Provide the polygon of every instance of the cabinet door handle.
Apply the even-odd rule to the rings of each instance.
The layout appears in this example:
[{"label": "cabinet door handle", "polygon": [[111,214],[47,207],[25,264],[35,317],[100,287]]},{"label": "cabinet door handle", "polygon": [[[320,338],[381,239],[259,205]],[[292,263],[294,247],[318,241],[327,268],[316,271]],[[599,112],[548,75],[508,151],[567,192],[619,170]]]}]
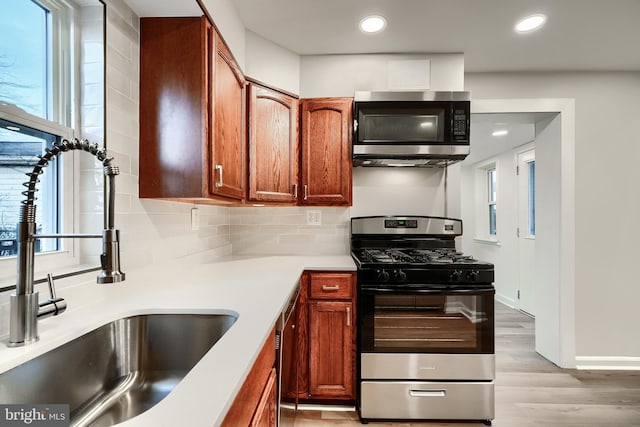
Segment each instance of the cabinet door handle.
[{"label": "cabinet door handle", "polygon": [[304,200],[308,200],[308,186],[306,184],[303,186],[304,192]]},{"label": "cabinet door handle", "polygon": [[223,166],[221,165],[215,165],[215,170],[219,172],[219,180],[215,183],[215,187],[218,188],[219,188],[223,186]]},{"label": "cabinet door handle", "polygon": [[298,198],[298,184],[293,184],[293,198],[296,199]]},{"label": "cabinet door handle", "polygon": [[340,286],[338,285],[330,286],[326,285],[322,285],[322,290],[325,291],[336,291],[340,289]]},{"label": "cabinet door handle", "polygon": [[346,307],[346,325],[347,327],[351,326],[351,311],[350,307]]}]

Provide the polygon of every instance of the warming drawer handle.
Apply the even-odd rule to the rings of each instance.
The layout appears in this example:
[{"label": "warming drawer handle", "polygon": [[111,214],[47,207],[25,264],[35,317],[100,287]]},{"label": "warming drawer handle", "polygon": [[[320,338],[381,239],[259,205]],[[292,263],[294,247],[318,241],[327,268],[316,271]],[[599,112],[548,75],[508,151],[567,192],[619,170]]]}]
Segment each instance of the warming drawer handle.
[{"label": "warming drawer handle", "polygon": [[429,390],[416,390],[413,389],[409,390],[409,395],[413,397],[445,397],[446,395],[446,390],[441,389]]},{"label": "warming drawer handle", "polygon": [[340,289],[340,286],[338,285],[330,286],[326,285],[322,285],[322,290],[325,291],[336,291]]}]

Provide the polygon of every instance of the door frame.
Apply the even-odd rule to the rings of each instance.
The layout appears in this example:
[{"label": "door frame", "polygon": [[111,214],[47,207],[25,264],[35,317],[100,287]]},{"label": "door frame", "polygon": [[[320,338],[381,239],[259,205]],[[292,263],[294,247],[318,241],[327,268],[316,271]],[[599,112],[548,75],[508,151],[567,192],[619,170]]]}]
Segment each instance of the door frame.
[{"label": "door frame", "polygon": [[[477,99],[471,101],[471,113],[510,113],[537,112],[560,113],[560,146],[558,150],[560,168],[559,173],[557,214],[553,220],[560,236],[555,236],[547,242],[556,248],[560,258],[549,260],[552,272],[546,275],[542,285],[536,288],[536,300],[539,304],[549,304],[547,314],[536,316],[536,351],[557,365],[564,368],[576,368],[575,317],[575,243],[576,239],[575,226],[575,98],[542,98],[540,99]],[[536,263],[547,256],[536,250]],[[537,244],[542,243],[540,234],[537,238]]]}]

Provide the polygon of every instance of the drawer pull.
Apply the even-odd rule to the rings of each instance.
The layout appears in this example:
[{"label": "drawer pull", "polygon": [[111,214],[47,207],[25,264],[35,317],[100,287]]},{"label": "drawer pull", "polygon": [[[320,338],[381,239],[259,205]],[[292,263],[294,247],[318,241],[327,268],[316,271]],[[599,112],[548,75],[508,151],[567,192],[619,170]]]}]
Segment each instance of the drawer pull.
[{"label": "drawer pull", "polygon": [[322,290],[325,291],[336,291],[340,289],[340,286],[338,285],[330,286],[326,285],[322,285]]},{"label": "drawer pull", "polygon": [[445,397],[446,395],[446,390],[438,389],[436,390],[409,390],[409,395],[413,397]]}]

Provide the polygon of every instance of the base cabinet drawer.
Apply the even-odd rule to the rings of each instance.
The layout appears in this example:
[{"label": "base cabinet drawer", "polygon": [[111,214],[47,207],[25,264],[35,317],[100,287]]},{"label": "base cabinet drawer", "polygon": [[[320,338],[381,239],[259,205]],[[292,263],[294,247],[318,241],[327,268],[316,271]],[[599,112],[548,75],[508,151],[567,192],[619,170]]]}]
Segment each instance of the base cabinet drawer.
[{"label": "base cabinet drawer", "polygon": [[494,382],[420,382],[398,381],[389,382],[379,381],[362,381],[361,386],[360,419],[427,419],[442,420],[446,419],[465,420],[492,420],[495,414]]}]

